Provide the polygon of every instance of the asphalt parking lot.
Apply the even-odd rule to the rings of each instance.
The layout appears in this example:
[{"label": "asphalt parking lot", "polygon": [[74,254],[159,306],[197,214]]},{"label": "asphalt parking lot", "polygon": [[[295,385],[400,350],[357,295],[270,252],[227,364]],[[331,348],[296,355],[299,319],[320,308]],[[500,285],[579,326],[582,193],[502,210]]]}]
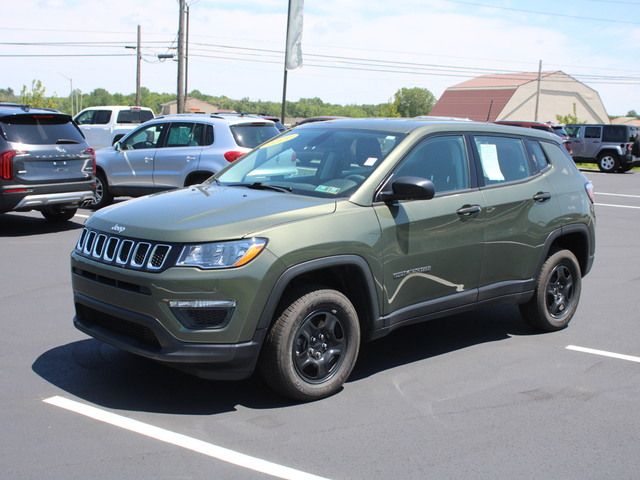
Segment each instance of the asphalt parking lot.
[{"label": "asphalt parking lot", "polygon": [[349,479],[497,478],[636,479],[640,470],[640,416],[637,412],[640,395],[640,217],[640,173],[613,175],[586,172],[596,188],[597,249],[595,266],[584,281],[580,307],[568,329],[550,334],[534,334],[520,318],[516,307],[495,307],[406,328],[364,347],[355,370],[341,394],[310,404],[290,404],[270,392],[258,379],[229,383],[200,380],[100,344],[74,329],[68,256],[90,211],[83,210],[64,226],[48,226],[37,213],[0,215],[0,359],[0,423],[0,463],[6,479],[197,479],[314,478]]}]

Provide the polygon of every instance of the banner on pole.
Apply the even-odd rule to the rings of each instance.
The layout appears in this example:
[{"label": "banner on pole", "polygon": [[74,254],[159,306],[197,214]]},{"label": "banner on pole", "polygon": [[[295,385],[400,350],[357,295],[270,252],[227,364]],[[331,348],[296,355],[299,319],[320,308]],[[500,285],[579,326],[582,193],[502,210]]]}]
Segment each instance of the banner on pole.
[{"label": "banner on pole", "polygon": [[303,25],[303,8],[304,0],[290,0],[287,37],[287,41],[285,57],[285,69],[292,70],[302,66],[302,52],[301,48]]}]

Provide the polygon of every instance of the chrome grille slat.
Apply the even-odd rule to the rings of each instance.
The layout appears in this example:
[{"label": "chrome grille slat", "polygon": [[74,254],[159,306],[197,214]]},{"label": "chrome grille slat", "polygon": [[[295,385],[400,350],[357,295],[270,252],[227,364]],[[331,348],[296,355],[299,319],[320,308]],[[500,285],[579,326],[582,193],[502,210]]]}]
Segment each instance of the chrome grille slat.
[{"label": "chrome grille slat", "polygon": [[84,227],[76,244],[75,250],[79,254],[99,262],[114,266],[152,272],[161,272],[167,265],[167,261],[172,251],[175,251],[174,246],[170,245],[119,237],[108,233],[103,233]]}]

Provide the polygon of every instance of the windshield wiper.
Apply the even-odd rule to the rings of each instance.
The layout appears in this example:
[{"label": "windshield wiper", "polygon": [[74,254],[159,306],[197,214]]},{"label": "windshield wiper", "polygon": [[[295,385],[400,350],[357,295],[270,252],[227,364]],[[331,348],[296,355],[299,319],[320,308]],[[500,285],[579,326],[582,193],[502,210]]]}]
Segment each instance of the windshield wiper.
[{"label": "windshield wiper", "polygon": [[229,186],[240,186],[252,189],[263,190],[271,190],[286,193],[292,192],[292,187],[286,186],[282,186],[270,184],[266,184],[261,182],[255,182],[251,183],[236,183],[226,184]]}]

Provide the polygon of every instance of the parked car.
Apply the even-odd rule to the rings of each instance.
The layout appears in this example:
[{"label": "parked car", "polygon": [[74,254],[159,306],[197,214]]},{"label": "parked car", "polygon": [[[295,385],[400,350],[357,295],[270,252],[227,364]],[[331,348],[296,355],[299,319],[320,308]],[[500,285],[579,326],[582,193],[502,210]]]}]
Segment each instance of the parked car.
[{"label": "parked car", "polygon": [[571,156],[573,151],[571,141],[563,126],[546,123],[527,121],[505,120],[500,120],[493,123],[514,126],[519,126],[525,128],[531,128],[544,131],[555,134],[561,137],[566,150]]},{"label": "parked car", "polygon": [[143,124],[120,140],[114,146],[97,151],[96,196],[95,208],[101,208],[111,203],[114,196],[139,196],[164,190],[182,187],[200,183],[258,145],[279,133],[273,122],[254,116],[238,115],[175,114],[158,117]]},{"label": "parked car", "polygon": [[[582,279],[590,270],[595,254],[593,190],[590,182],[579,172],[557,136],[535,130],[472,122],[440,122],[406,119],[347,119],[295,127],[252,151],[199,186],[132,200],[98,212],[88,220],[71,255],[76,327],[93,337],[127,351],[213,379],[247,378],[257,368],[272,389],[296,400],[315,400],[338,392],[357,361],[361,341],[383,337],[397,328],[492,303],[518,304],[525,319],[537,330],[554,331],[567,327],[578,307]],[[298,152],[317,152],[317,162],[298,166]]]},{"label": "parked car", "polygon": [[630,125],[584,124],[568,124],[564,128],[572,140],[573,157],[576,162],[592,162],[597,164],[600,171],[608,173],[619,172],[625,172],[636,166],[640,166],[640,157],[633,154],[633,145],[638,137],[638,128]]},{"label": "parked car", "polygon": [[95,185],[94,177],[95,161],[95,151],[88,146],[82,134],[69,115],[48,109],[32,108],[26,105],[0,103],[0,212],[38,210],[49,221],[65,221],[72,218],[80,205],[93,201]]},{"label": "parked car", "polygon": [[150,108],[135,106],[102,106],[98,107],[90,107],[80,112],[73,118],[83,132],[89,144],[95,149],[102,148],[113,145],[117,141],[140,124],[154,118],[154,113]]}]

